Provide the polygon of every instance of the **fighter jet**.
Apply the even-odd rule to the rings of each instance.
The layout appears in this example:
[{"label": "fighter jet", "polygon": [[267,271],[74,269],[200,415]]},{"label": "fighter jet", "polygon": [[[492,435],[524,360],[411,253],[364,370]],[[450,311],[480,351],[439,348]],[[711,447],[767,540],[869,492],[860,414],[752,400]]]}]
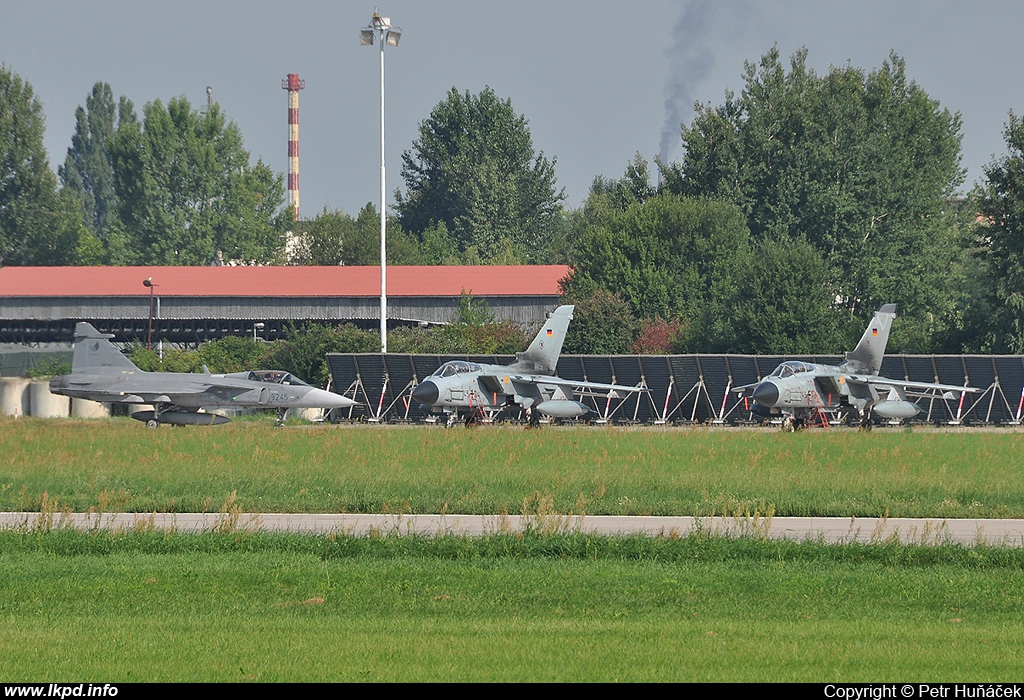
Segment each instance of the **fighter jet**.
[{"label": "fighter jet", "polygon": [[516,362],[506,366],[460,361],[446,362],[413,389],[410,397],[426,411],[447,414],[449,426],[464,409],[467,414],[467,424],[482,412],[492,414],[503,408],[518,407],[529,411],[531,425],[538,425],[541,414],[556,417],[580,417],[592,412],[587,405],[575,399],[576,396],[614,397],[619,392],[648,391],[642,388],[562,379],[554,375],[568,325],[573,317],[574,305],[564,305],[549,314],[538,334],[525,352],[516,353]]},{"label": "fighter jet", "polygon": [[71,374],[53,377],[50,382],[51,393],[103,402],[153,405],[153,410],[137,411],[132,417],[147,423],[148,427],[155,428],[160,424],[185,425],[213,425],[229,422],[229,418],[211,413],[199,412],[200,408],[234,407],[278,408],[278,423],[282,423],[288,409],[296,408],[345,408],[357,404],[353,400],[309,385],[288,372],[276,370],[263,370],[213,375],[204,366],[204,373],[147,372],[139,369],[109,341],[112,335],[98,332],[91,324],[79,322],[76,326]]},{"label": "fighter jet", "polygon": [[783,362],[767,377],[756,383],[734,388],[740,398],[752,400],[751,412],[766,417],[782,417],[784,428],[792,430],[803,426],[809,417],[821,415],[824,410],[859,413],[861,427],[869,430],[871,413],[890,419],[915,417],[922,410],[918,404],[908,400],[907,396],[952,399],[959,392],[975,393],[981,390],[973,387],[894,380],[878,376],[896,309],[896,304],[885,304],[875,313],[856,348],[844,355],[844,362],[837,366],[791,361]]}]

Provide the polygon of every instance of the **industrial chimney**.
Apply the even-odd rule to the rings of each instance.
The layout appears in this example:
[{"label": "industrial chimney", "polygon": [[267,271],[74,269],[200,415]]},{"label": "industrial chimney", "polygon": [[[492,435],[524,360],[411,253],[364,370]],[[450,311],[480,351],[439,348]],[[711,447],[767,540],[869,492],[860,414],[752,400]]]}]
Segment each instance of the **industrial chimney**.
[{"label": "industrial chimney", "polygon": [[299,99],[298,92],[305,88],[305,81],[300,79],[298,74],[288,74],[286,79],[282,81],[282,88],[288,90],[289,105],[288,114],[289,131],[288,152],[289,161],[288,170],[288,202],[293,214],[293,220],[298,220],[300,215],[299,200]]}]

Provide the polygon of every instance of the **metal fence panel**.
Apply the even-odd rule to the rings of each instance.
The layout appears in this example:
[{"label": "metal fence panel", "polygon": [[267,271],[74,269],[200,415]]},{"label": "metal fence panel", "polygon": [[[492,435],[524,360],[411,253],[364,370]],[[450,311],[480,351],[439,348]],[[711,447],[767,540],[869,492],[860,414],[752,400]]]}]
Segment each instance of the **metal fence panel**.
[{"label": "metal fence panel", "polygon": [[[584,399],[600,415],[615,421],[650,423],[708,423],[721,420],[728,424],[740,424],[749,416],[730,388],[756,382],[771,373],[783,360],[796,359],[823,364],[838,364],[842,358],[829,356],[676,355],[668,356],[584,356],[562,355],[556,369],[561,378],[646,387],[651,391],[612,399]],[[1024,403],[1024,356],[886,355],[880,374],[895,379],[963,385],[966,378],[984,393],[965,395],[963,402],[957,399],[919,400],[926,413],[917,419],[940,423],[957,421],[958,415],[965,423],[1019,423]],[[455,359],[508,365],[515,358],[507,356],[372,354],[328,354],[333,388],[363,403],[351,412],[353,417],[386,420],[421,420],[428,415],[408,401],[412,388],[445,362]]]}]

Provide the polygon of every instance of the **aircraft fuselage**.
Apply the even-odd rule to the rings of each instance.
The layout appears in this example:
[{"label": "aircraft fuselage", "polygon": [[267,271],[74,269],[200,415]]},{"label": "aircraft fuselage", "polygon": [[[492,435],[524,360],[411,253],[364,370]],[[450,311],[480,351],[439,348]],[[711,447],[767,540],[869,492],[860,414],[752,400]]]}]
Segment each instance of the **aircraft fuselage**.
[{"label": "aircraft fuselage", "polygon": [[452,361],[444,364],[425,380],[417,385],[411,395],[412,399],[431,412],[449,413],[478,408],[496,410],[509,405],[515,405],[525,409],[537,408],[546,414],[567,417],[581,416],[589,411],[586,406],[573,400],[571,392],[560,384],[546,384],[543,376],[521,374],[505,366],[462,361]]}]

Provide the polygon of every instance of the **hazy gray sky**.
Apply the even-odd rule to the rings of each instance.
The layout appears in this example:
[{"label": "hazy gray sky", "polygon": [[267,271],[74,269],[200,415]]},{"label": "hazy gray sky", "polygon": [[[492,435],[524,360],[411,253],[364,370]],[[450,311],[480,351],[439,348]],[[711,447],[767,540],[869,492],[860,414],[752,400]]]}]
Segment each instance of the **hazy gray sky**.
[{"label": "hazy gray sky", "polygon": [[[848,62],[867,71],[880,66],[892,49],[906,59],[908,75],[944,107],[962,113],[964,189],[982,177],[981,166],[1005,152],[1002,131],[1009,110],[1024,111],[1024,4],[1018,1],[808,0],[654,0],[630,3],[601,0],[453,0],[446,2],[390,0],[379,9],[404,31],[400,46],[386,49],[387,192],[402,187],[400,157],[417,136],[417,127],[451,88],[476,93],[488,85],[528,119],[535,147],[557,160],[556,173],[570,206],[579,206],[596,174],[619,177],[637,150],[650,160],[664,148],[671,159],[680,157],[678,122],[691,120],[693,100],[720,105],[726,88],[739,92],[744,61],[755,61],[776,42],[785,57],[806,45],[809,64],[820,72]],[[184,95],[197,107],[205,103],[208,84],[228,118],[239,124],[249,151],[283,174],[287,169],[287,93],[279,87],[287,73],[298,73],[307,86],[300,94],[301,201],[303,216],[312,216],[325,207],[353,212],[379,197],[379,49],[359,46],[358,30],[369,23],[375,4],[319,0],[243,2],[179,0],[175,2],[0,0],[0,60],[32,85],[47,114],[46,144],[53,169],[63,162],[74,126],[74,112],[98,80],[142,106],[149,101]]]}]

